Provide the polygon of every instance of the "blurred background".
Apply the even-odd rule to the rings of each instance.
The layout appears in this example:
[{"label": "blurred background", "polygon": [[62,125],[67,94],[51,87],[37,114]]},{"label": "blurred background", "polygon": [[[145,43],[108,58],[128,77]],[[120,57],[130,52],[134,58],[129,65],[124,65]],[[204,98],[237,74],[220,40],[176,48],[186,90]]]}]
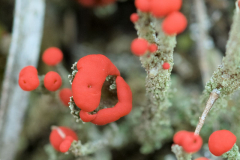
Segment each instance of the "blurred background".
[{"label": "blurred background", "polygon": [[[132,40],[137,37],[136,31],[133,24],[129,19],[130,15],[136,11],[134,4],[134,0],[119,0],[109,5],[92,7],[85,7],[75,0],[46,0],[45,18],[44,23],[43,36],[41,41],[40,54],[46,49],[53,46],[58,47],[63,51],[64,57],[62,64],[70,74],[72,64],[85,55],[98,53],[106,55],[119,69],[123,78],[127,81],[131,88],[133,93],[133,108],[135,109],[142,104],[145,98],[145,80],[146,74],[140,63],[139,58],[133,55],[130,50],[130,45]],[[173,92],[171,101],[173,105],[170,110],[172,114],[172,126],[175,131],[182,129],[193,130],[196,119],[201,113],[193,105],[199,98],[204,88],[201,76],[198,59],[197,48],[199,44],[197,16],[198,13],[194,7],[194,1],[190,0],[183,0],[183,5],[181,10],[186,16],[188,20],[188,27],[185,32],[177,36],[177,45],[174,52],[174,66],[172,74],[172,84]],[[83,143],[90,141],[89,132],[94,132],[91,128],[91,124],[80,125],[76,123],[68,108],[63,106],[59,100],[58,96],[58,92],[51,94],[42,94],[38,92],[31,92],[27,109],[24,114],[23,125],[19,139],[16,160],[40,160],[51,159],[49,155],[53,154],[48,151],[50,129],[51,125],[66,126],[73,128],[78,134]],[[229,0],[205,0],[205,4],[207,17],[205,18],[208,40],[206,44],[213,56],[209,58],[213,63],[210,69],[212,73],[221,62],[221,57],[224,56],[228,35],[232,21],[233,11],[235,7],[235,1]],[[124,159],[129,160],[168,160],[175,159],[171,151],[172,139],[167,139],[163,144],[160,149],[148,154],[140,154],[140,145],[134,140],[131,129],[127,128],[126,142],[118,147],[108,147],[96,154],[78,158],[74,159],[107,159],[120,160]],[[0,90],[2,90],[2,84],[12,37],[15,0],[0,0]],[[214,127],[219,128],[223,126],[229,128],[232,121],[237,121],[237,116],[230,115],[227,117],[221,117],[223,121],[218,121],[217,118],[208,127],[203,128],[203,136],[206,142],[209,135]],[[57,69],[48,66],[43,63],[40,56],[37,67],[39,75],[45,75],[48,71]],[[67,155],[59,153],[54,153],[58,159],[70,160],[75,158],[71,154]],[[191,105],[193,107],[191,111],[179,107]],[[230,102],[233,106],[237,104],[238,96]],[[211,154],[203,149],[199,154],[206,155]],[[68,82],[64,81],[63,87],[71,87]],[[119,121],[129,120],[131,114]],[[98,127],[98,132],[104,130],[104,127]],[[190,111],[189,114],[185,113],[186,110]]]}]

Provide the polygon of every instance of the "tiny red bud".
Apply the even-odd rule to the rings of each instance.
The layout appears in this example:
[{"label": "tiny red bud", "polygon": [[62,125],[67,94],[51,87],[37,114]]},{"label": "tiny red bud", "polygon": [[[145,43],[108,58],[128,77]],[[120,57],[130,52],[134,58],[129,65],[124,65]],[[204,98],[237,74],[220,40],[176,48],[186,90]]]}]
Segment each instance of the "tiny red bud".
[{"label": "tiny red bud", "polygon": [[194,153],[200,150],[203,142],[202,143],[202,139],[199,135],[195,135],[193,132],[189,132],[189,134],[185,137],[184,138],[182,142],[182,146],[185,152],[190,153]]},{"label": "tiny red bud", "polygon": [[45,50],[42,56],[42,58],[43,62],[50,66],[54,66],[61,62],[63,58],[63,54],[61,50],[60,49],[55,47],[50,47],[52,48],[47,48],[49,49]]},{"label": "tiny red bud", "polygon": [[130,17],[130,20],[134,23],[138,21],[139,17],[137,13],[132,13]]},{"label": "tiny red bud", "polygon": [[167,63],[165,63],[162,65],[163,69],[168,70],[170,68],[170,64],[166,62]]},{"label": "tiny red bud", "polygon": [[138,56],[144,55],[147,51],[148,49],[148,41],[144,39],[140,38],[136,38],[138,39],[134,39],[131,44],[131,49],[132,53]]},{"label": "tiny red bud", "polygon": [[45,88],[49,90],[50,91],[54,91],[58,90],[61,86],[62,84],[62,80],[60,75],[56,72],[51,71],[47,73],[44,78],[44,84]]},{"label": "tiny red bud", "polygon": [[158,48],[159,47],[155,44],[150,44],[148,48],[148,50],[152,53],[156,52]]},{"label": "tiny red bud", "polygon": [[25,67],[21,70],[19,74],[19,78],[18,82],[20,87],[21,87],[22,90],[26,91],[30,91],[34,90],[39,86],[40,82],[38,77],[38,73],[36,68],[32,66],[29,66]]},{"label": "tiny red bud", "polygon": [[186,18],[182,13],[178,12],[174,12],[172,13],[165,18],[162,24],[162,28],[165,34],[170,35],[178,34],[182,32],[186,29],[187,25],[187,20]]}]

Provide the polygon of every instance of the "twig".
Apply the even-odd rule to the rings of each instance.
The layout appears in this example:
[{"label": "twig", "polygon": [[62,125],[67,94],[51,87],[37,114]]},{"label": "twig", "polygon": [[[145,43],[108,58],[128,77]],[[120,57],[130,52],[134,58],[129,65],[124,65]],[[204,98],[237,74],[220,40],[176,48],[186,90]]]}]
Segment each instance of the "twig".
[{"label": "twig", "polygon": [[199,121],[195,131],[195,134],[199,135],[201,129],[204,123],[206,117],[208,113],[214,104],[215,102],[219,97],[220,91],[219,91],[216,89],[214,89],[211,93],[206,105],[206,106],[203,113],[202,112],[202,116],[199,119]]},{"label": "twig", "polygon": [[0,148],[0,159],[9,160],[14,159],[18,147],[17,142],[18,144],[19,135],[22,127],[23,119],[25,112],[27,108],[29,97],[29,92],[26,92],[20,89],[17,82],[19,73],[22,68],[28,65],[36,66],[38,61],[41,40],[43,27],[45,8],[45,0],[16,0],[13,30],[13,36],[10,48],[3,85],[2,94],[1,104],[0,109],[0,132],[2,133],[0,139],[1,143]]}]

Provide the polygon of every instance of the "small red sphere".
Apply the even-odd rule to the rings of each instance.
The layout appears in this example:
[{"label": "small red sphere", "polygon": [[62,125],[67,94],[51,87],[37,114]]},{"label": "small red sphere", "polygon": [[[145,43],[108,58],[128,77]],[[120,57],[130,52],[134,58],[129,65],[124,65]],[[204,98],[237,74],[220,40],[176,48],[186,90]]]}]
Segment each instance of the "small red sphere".
[{"label": "small red sphere", "polygon": [[140,38],[136,38],[138,39],[134,39],[131,44],[131,49],[132,53],[138,56],[144,55],[147,51],[148,49],[148,41],[144,39]]},{"label": "small red sphere", "polygon": [[148,50],[152,53],[156,52],[158,48],[159,47],[155,44],[150,44],[148,48]]},{"label": "small red sphere", "polygon": [[43,62],[50,66],[54,66],[61,62],[63,58],[63,54],[61,50],[60,49],[55,47],[50,47],[52,48],[47,48],[49,49],[45,50],[42,56],[42,58]]},{"label": "small red sphere", "polygon": [[163,69],[168,70],[170,68],[170,64],[166,62],[167,63],[165,63],[162,65]]},{"label": "small red sphere", "polygon": [[190,153],[194,153],[200,150],[202,146],[202,138],[198,135],[196,135],[192,132],[191,132],[185,137],[184,138],[182,142],[182,146],[185,152]]},{"label": "small red sphere", "polygon": [[63,88],[65,89],[61,89],[61,92],[60,90],[59,95],[60,99],[65,106],[68,106],[69,101],[70,103],[70,98],[72,95],[72,90],[68,88]]},{"label": "small red sphere", "polygon": [[132,13],[130,17],[130,20],[134,23],[138,21],[139,17],[137,13]]},{"label": "small red sphere", "polygon": [[162,24],[162,28],[165,34],[170,35],[178,34],[182,32],[186,29],[187,25],[187,20],[186,18],[182,13],[178,12],[174,12],[172,13],[165,18]]},{"label": "small red sphere", "polygon": [[180,130],[182,131],[179,131],[174,135],[173,140],[175,144],[182,146],[182,144],[184,137],[186,137],[190,132],[184,130]]},{"label": "small red sphere", "polygon": [[30,72],[37,75],[38,73],[37,69],[33,66],[27,66],[25,67],[20,71],[19,76],[20,77],[24,75],[25,73],[29,73]]},{"label": "small red sphere", "polygon": [[58,90],[61,86],[62,84],[62,80],[60,76],[57,72],[55,72],[51,71],[47,73],[44,78],[44,84],[45,88],[49,90],[50,91],[54,91]]},{"label": "small red sphere", "polygon": [[158,17],[162,17],[165,16],[170,13],[171,7],[172,4],[171,4],[169,0],[165,1],[167,0],[152,0],[150,4],[150,10],[153,15],[154,16],[158,18]]},{"label": "small red sphere", "polygon": [[229,151],[233,147],[236,142],[237,139],[235,135],[231,132],[227,130],[219,130],[214,132],[210,135],[208,143],[209,149],[212,154],[216,156],[220,156],[225,153]]},{"label": "small red sphere", "polygon": [[38,73],[36,68],[32,66],[29,66],[25,67],[21,70],[19,74],[19,78],[18,82],[20,87],[21,87],[22,90],[26,91],[30,91],[34,90],[39,86],[40,82],[38,77]]},{"label": "small red sphere", "polygon": [[170,6],[170,11],[169,9],[170,13],[172,12],[179,11],[182,5],[182,0],[168,0],[171,5]]},{"label": "small red sphere", "polygon": [[150,0],[135,0],[135,4],[136,8],[143,12],[149,12],[150,10]]}]

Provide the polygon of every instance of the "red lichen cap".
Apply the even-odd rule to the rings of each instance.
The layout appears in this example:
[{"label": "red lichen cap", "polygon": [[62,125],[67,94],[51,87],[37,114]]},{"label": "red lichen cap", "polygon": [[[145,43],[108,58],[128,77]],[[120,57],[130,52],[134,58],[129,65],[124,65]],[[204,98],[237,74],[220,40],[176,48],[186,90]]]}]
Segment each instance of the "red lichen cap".
[{"label": "red lichen cap", "polygon": [[237,139],[235,135],[231,132],[227,130],[219,130],[214,132],[210,135],[208,143],[209,149],[212,154],[216,156],[220,156],[230,150],[234,145],[235,144]]},{"label": "red lichen cap", "polygon": [[[73,140],[77,140],[76,141],[78,140],[77,134],[74,131],[69,128],[61,126],[62,127],[54,127],[50,135],[49,139],[51,144],[55,150],[62,152],[66,152],[67,147],[69,147],[70,147]],[[71,141],[70,146],[69,145],[69,141],[70,143]],[[61,144],[62,146],[60,149]],[[67,140],[68,142],[66,142]],[[69,138],[70,137],[72,138]]]},{"label": "red lichen cap", "polygon": [[60,145],[59,150],[60,148],[60,152],[64,153],[68,151],[71,146],[71,145],[74,140],[71,136],[67,136],[64,140]]},{"label": "red lichen cap", "polygon": [[53,47],[51,47],[46,50],[44,52],[42,56],[42,58],[43,62],[50,66],[54,66],[61,62],[63,58],[63,54],[61,50],[59,48]]},{"label": "red lichen cap", "polygon": [[101,97],[101,92],[102,86],[105,81],[106,77],[109,75],[114,75],[119,76],[120,74],[119,70],[116,67],[106,56],[99,54],[92,54],[94,55],[89,55],[82,58],[78,61],[77,66],[78,71],[75,76],[72,85],[73,98],[76,105],[81,109],[87,112],[91,112],[95,110],[99,105]]},{"label": "red lichen cap", "polygon": [[62,80],[60,76],[57,72],[51,71],[47,73],[44,78],[44,84],[45,88],[49,90],[50,91],[54,91],[58,90],[61,86],[62,84]]},{"label": "red lichen cap", "polygon": [[166,62],[162,65],[163,69],[167,70],[171,67],[169,63]]},{"label": "red lichen cap", "polygon": [[139,17],[137,13],[132,13],[130,17],[131,22],[135,23],[136,22],[138,21]]},{"label": "red lichen cap", "polygon": [[22,90],[26,91],[30,91],[34,90],[39,86],[40,82],[38,77],[38,73],[36,68],[32,66],[29,66],[25,67],[21,70],[19,74],[19,78],[18,82],[20,87],[21,87]]},{"label": "red lichen cap", "polygon": [[171,0],[152,0],[150,4],[150,10],[153,15],[158,18],[158,17],[162,17],[165,16],[170,13],[171,9],[171,5],[172,5],[170,1],[173,1]]},{"label": "red lichen cap", "polygon": [[202,145],[203,142],[201,137],[199,135],[195,135],[193,132],[189,132],[189,134],[187,134],[186,138],[185,136],[182,142],[182,146],[185,152],[189,153],[193,153],[199,151],[201,149]]},{"label": "red lichen cap", "polygon": [[185,16],[182,13],[178,12],[174,12],[170,14],[164,19],[164,20],[162,24],[162,28],[165,34],[170,35],[178,34],[182,32],[186,29],[187,25],[187,20]]},{"label": "red lichen cap", "polygon": [[130,88],[127,83],[126,83],[122,77],[118,76],[116,80],[117,90],[118,102],[114,107],[110,108],[106,108],[101,110],[96,113],[98,114],[91,115],[87,113],[84,113],[84,117],[81,117],[82,114],[80,112],[80,116],[83,121],[87,120],[90,121],[95,124],[100,125],[104,125],[113,122],[130,113],[132,108],[132,93]]},{"label": "red lichen cap", "polygon": [[60,90],[59,95],[60,99],[65,106],[68,106],[69,101],[70,103],[70,98],[72,95],[72,90],[68,88],[63,88],[65,89],[61,89],[61,92]]},{"label": "red lichen cap", "polygon": [[135,4],[136,8],[143,12],[149,12],[150,10],[150,0],[135,0]]},{"label": "red lichen cap", "polygon": [[158,47],[156,44],[150,44],[148,47],[149,52],[153,53],[157,51]]},{"label": "red lichen cap", "polygon": [[178,145],[182,146],[182,142],[185,136],[186,137],[189,133],[189,132],[184,130],[180,130],[182,131],[179,131],[175,134],[173,138],[173,142]]},{"label": "red lichen cap", "polygon": [[33,66],[27,66],[25,67],[20,71],[19,76],[20,77],[24,75],[26,73],[30,73],[28,72],[38,75],[38,73],[37,69]]},{"label": "red lichen cap", "polygon": [[211,160],[209,159],[204,157],[200,157],[196,159],[194,160]]},{"label": "red lichen cap", "polygon": [[182,5],[182,0],[168,0],[171,5],[170,8],[170,12],[172,12],[179,11]]},{"label": "red lichen cap", "polygon": [[147,52],[148,48],[148,41],[144,39],[140,38],[136,38],[138,39],[134,39],[131,44],[131,49],[132,53],[138,56],[142,56],[143,55]]}]

